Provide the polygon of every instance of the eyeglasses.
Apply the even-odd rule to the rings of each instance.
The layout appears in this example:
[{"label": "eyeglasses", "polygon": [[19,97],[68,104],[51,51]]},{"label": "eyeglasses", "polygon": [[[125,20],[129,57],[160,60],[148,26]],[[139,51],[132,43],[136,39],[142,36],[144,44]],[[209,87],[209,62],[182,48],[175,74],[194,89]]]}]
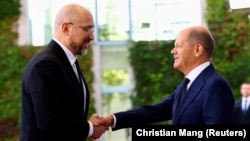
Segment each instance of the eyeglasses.
[{"label": "eyeglasses", "polygon": [[[90,26],[86,26],[84,27],[79,25],[75,25],[79,27],[89,34],[93,33],[94,31],[94,27]],[[76,24],[70,23],[68,23],[74,25]]]}]

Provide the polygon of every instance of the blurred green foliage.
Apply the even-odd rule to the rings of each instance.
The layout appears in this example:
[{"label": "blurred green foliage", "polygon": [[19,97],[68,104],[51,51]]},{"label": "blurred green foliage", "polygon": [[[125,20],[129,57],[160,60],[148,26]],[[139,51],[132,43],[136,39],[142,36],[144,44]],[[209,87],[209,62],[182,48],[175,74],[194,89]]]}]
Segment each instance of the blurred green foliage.
[{"label": "blurred green foliage", "polygon": [[0,37],[1,45],[0,47],[6,46],[13,45],[15,40],[18,36],[17,32],[16,31],[17,24],[16,22],[18,19],[20,15],[20,5],[21,7],[19,0],[1,0],[0,3]]},{"label": "blurred green foliage", "polygon": [[221,1],[207,0],[207,12],[205,15],[208,27],[212,33],[216,41],[216,56],[215,61],[222,61],[220,60],[230,61],[234,59],[246,51],[249,51],[250,26],[250,22],[248,17],[249,13],[244,10],[234,10],[230,11],[228,6],[227,1]]},{"label": "blurred green foliage", "polygon": [[[19,80],[20,80],[22,76],[22,72],[25,64],[25,60],[18,49],[14,42],[18,36],[15,26],[16,22],[19,17],[20,13],[20,5],[19,0],[1,0],[0,3],[0,43],[1,41],[0,50],[0,59],[3,61],[0,61],[0,120],[0,141],[7,141],[18,140],[19,132],[19,124],[18,124],[20,113],[20,105],[21,107],[20,98],[21,98],[20,93],[20,84]],[[15,63],[20,60],[24,60],[23,62]]]},{"label": "blurred green foliage", "polygon": [[216,42],[216,46],[214,58],[214,62],[216,67],[230,82],[232,86],[235,96],[235,100],[241,97],[239,88],[242,82],[250,80],[250,76],[249,74],[250,68],[249,61],[250,43],[249,45],[250,37],[250,20],[248,16],[250,13],[244,9],[229,10],[229,6],[228,1],[223,0],[221,1],[207,0],[207,11],[205,17],[208,27],[213,35]]},{"label": "blurred green foliage", "polygon": [[0,11],[1,9],[0,15],[0,19],[3,19],[1,20],[8,18],[8,19],[13,18],[15,20],[17,20],[20,14],[20,0],[1,0],[0,3]]},{"label": "blurred green foliage", "polygon": [[173,47],[173,41],[140,41],[136,42],[131,42],[129,49],[130,54],[129,59],[131,65],[133,69],[134,76],[136,83],[134,91],[132,95],[132,102],[134,107],[147,104],[151,104],[159,101],[167,96],[174,90],[177,85],[183,78],[183,74],[173,69],[173,58],[170,52]]},{"label": "blurred green foliage", "polygon": [[[23,56],[22,57],[21,50],[16,46],[11,46],[7,47],[0,47],[0,59],[3,61],[0,61],[0,94],[0,125],[1,129],[0,134],[0,139],[5,137],[6,139],[6,136],[16,136],[18,133],[18,122],[20,117],[21,105],[21,93],[20,95],[21,87],[21,82],[23,71],[28,60]],[[17,128],[14,130],[9,130],[12,128]],[[11,124],[14,123],[16,124]]]}]

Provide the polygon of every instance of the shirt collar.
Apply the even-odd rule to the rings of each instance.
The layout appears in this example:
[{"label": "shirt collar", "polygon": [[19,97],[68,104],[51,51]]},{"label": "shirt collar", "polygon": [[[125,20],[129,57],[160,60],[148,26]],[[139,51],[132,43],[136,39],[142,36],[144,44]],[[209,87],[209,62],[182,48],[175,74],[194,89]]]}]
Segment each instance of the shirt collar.
[{"label": "shirt collar", "polygon": [[73,66],[77,58],[72,52],[59,41],[57,39],[53,38],[54,41],[58,43],[65,53],[71,65]]},{"label": "shirt collar", "polygon": [[187,87],[189,88],[190,86],[197,77],[204,69],[210,65],[210,64],[209,60],[208,62],[206,62],[198,66],[189,72],[185,77],[189,79],[191,81],[189,82]]},{"label": "shirt collar", "polygon": [[250,96],[246,97],[242,97],[243,102],[245,100],[246,100],[250,101]]}]

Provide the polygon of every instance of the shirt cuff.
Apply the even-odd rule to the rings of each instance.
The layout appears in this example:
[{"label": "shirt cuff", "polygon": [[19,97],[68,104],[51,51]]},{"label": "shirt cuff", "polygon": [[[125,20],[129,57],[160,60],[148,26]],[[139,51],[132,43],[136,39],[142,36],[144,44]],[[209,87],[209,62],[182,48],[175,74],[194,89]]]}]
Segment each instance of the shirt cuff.
[{"label": "shirt cuff", "polygon": [[93,124],[89,121],[88,120],[89,126],[89,132],[88,137],[91,137],[93,134]]},{"label": "shirt cuff", "polygon": [[115,115],[113,113],[112,117],[113,115],[114,122],[112,126],[113,129],[116,125],[117,120],[116,119]]}]

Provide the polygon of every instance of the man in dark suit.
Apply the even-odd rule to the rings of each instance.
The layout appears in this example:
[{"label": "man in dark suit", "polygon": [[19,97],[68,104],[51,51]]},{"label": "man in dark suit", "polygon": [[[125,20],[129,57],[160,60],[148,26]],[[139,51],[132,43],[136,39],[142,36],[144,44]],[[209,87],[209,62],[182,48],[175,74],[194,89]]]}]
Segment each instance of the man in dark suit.
[{"label": "man in dark suit", "polygon": [[88,121],[87,119],[89,104],[89,94],[88,87],[82,74],[79,69],[77,61],[77,55],[86,55],[89,42],[94,39],[93,30],[94,24],[92,14],[85,8],[77,4],[67,4],[60,9],[55,19],[55,30],[53,38],[45,49],[32,58],[32,59],[27,66],[26,71],[23,77],[22,90],[22,117],[21,134],[20,141],[84,141],[88,137],[95,138],[99,138],[105,130],[104,126],[97,127],[93,123],[101,118],[97,114],[93,114]]},{"label": "man in dark suit", "polygon": [[216,71],[212,62],[212,57],[214,52],[215,42],[210,32],[205,27],[199,26],[192,26],[181,31],[177,37],[175,43],[175,47],[171,50],[171,54],[173,54],[174,62],[174,68],[182,72],[189,81],[187,85],[186,92],[183,97],[183,100],[179,100],[181,96],[182,87],[183,83],[180,84],[172,94],[161,101],[155,104],[142,106],[131,110],[115,113],[105,117],[106,122],[106,126],[112,126],[113,130],[141,125],[149,124],[168,120],[172,120],[173,125],[233,125],[233,117],[234,99],[230,84],[223,76]]},{"label": "man in dark suit", "polygon": [[250,125],[250,110],[249,106],[250,102],[250,83],[244,82],[246,83],[242,83],[240,88],[240,92],[242,96],[240,99],[235,102],[234,113],[234,123],[237,125]]}]

